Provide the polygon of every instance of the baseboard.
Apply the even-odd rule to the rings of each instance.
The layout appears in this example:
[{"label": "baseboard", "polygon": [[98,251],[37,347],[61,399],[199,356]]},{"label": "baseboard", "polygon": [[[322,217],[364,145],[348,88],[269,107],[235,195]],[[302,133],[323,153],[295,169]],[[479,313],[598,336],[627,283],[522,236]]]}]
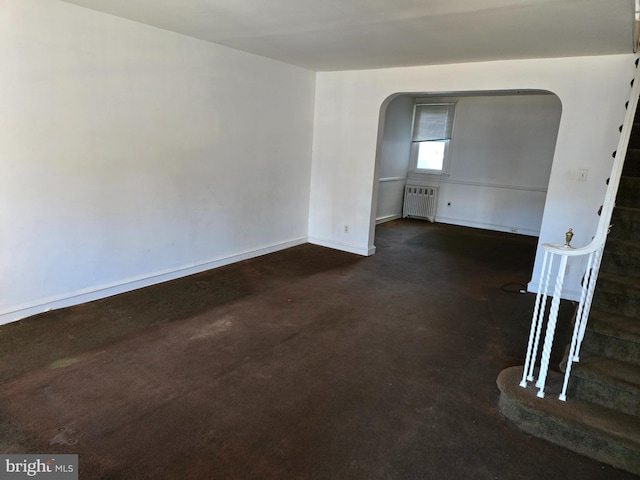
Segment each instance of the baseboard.
[{"label": "baseboard", "polygon": [[394,220],[399,219],[401,218],[401,214],[391,214],[393,215],[388,215],[378,218],[376,218],[376,224],[379,224]]},{"label": "baseboard", "polygon": [[49,297],[25,304],[14,306],[0,313],[0,325],[5,324],[48,311],[67,307],[100,299],[176,279],[267,254],[307,243],[307,237],[285,242],[198,264],[171,269],[131,278],[115,283],[99,285],[53,297]]},{"label": "baseboard", "polygon": [[539,237],[540,231],[535,229],[519,227],[512,227],[507,225],[495,224],[456,219],[446,217],[437,215],[435,219],[436,222],[441,223],[468,227],[479,228],[487,230],[497,231],[511,233],[515,233],[523,235]]},{"label": "baseboard", "polygon": [[351,253],[364,256],[369,256],[375,254],[376,246],[365,248],[358,246],[349,244],[339,243],[329,240],[316,237],[309,237],[307,242],[317,245]]},{"label": "baseboard", "polygon": [[[563,288],[561,295],[562,299],[574,301],[579,302],[581,297],[581,290]],[[539,293],[539,283],[531,281],[527,285],[527,292]],[[549,291],[549,296],[553,296],[553,291]]]}]

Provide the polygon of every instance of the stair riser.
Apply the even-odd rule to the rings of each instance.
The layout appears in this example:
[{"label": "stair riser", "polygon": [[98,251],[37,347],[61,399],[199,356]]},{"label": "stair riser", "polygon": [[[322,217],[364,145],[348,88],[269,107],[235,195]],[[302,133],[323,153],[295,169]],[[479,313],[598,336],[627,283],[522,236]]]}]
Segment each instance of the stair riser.
[{"label": "stair riser", "polygon": [[612,385],[601,383],[593,380],[593,379],[580,376],[579,367],[578,363],[572,372],[568,393],[568,397],[583,400],[626,413],[631,415],[640,416],[640,403],[637,399],[640,398],[640,392],[633,389],[625,390]]},{"label": "stair riser", "polygon": [[640,118],[638,114],[638,108],[636,111],[636,117],[634,118],[634,122],[631,130],[629,144],[628,148],[634,148],[632,149],[640,148],[640,124],[638,120]]},{"label": "stair riser", "polygon": [[593,299],[592,308],[603,312],[630,317],[640,317],[640,298],[635,296],[624,293],[615,293],[603,291],[597,287]]},{"label": "stair riser", "polygon": [[609,336],[600,334],[587,329],[581,348],[581,357],[590,354],[611,358],[616,360],[634,364],[640,366],[640,343],[634,342],[616,337]]},{"label": "stair riser", "polygon": [[637,256],[635,250],[631,250],[633,252],[631,255],[629,249],[625,250],[610,249],[608,244],[602,259],[601,270],[612,273],[629,276],[640,277],[640,251],[637,252]]},{"label": "stair riser", "polygon": [[614,210],[611,222],[612,226],[610,233],[610,237],[621,239],[640,238],[640,212],[627,210],[616,208]]},{"label": "stair riser", "polygon": [[628,148],[636,149],[640,148],[640,124],[634,123],[632,130],[630,139],[629,141]]},{"label": "stair riser", "polygon": [[640,179],[634,178],[630,179],[624,177],[621,181],[616,198],[616,205],[625,207],[640,208]]},{"label": "stair riser", "polygon": [[527,408],[501,394],[499,404],[501,412],[523,430],[533,435],[587,456],[633,473],[640,476],[640,458],[635,450],[625,445],[621,445],[613,440],[596,435],[591,432],[581,430],[572,425],[556,420],[533,409]]},{"label": "stair riser", "polygon": [[633,177],[640,177],[640,154],[638,160],[635,159],[635,155],[631,156],[632,160],[629,159],[631,157],[627,156],[628,159],[625,162],[629,162],[624,164],[623,171],[623,175]]},{"label": "stair riser", "polygon": [[627,176],[636,177],[640,177],[640,150],[628,150],[625,159],[623,170],[623,175]]},{"label": "stair riser", "polygon": [[633,177],[640,177],[640,160],[639,158],[636,162],[634,155],[634,160],[629,163],[625,163],[623,170],[623,175]]}]

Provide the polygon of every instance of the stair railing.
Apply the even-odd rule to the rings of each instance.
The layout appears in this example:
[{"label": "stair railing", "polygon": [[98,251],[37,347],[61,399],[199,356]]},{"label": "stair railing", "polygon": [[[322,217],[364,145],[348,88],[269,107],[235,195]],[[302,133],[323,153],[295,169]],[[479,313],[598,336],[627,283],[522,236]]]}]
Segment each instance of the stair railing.
[{"label": "stair railing", "polygon": [[[562,389],[558,399],[566,402],[566,392],[573,362],[578,362],[581,344],[584,337],[602,256],[608,233],[617,193],[640,93],[640,69],[636,58],[636,69],[634,78],[631,82],[632,88],[617,148],[614,154],[614,163],[605,196],[596,233],[591,242],[586,247],[574,248],[569,244],[573,235],[571,229],[567,232],[565,245],[543,243],[544,256],[532,319],[523,374],[520,386],[526,388],[527,382],[534,381],[536,369],[538,373],[535,385],[538,390],[537,397],[544,398],[551,351],[557,322],[563,283],[569,257],[586,257],[587,268],[582,281],[581,293],[568,354]],[[546,329],[539,364],[536,368],[542,330],[546,322]],[[547,310],[547,300],[550,295],[550,284],[553,273],[555,277],[551,304]]]}]

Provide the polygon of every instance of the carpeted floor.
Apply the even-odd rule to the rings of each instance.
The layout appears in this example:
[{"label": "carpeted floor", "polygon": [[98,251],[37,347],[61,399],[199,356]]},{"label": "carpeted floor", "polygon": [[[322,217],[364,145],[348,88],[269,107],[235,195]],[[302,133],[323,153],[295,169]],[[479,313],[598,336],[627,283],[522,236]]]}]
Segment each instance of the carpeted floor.
[{"label": "carpeted floor", "polygon": [[[376,235],[377,254],[368,259],[308,244],[172,282],[32,318],[0,327],[0,452],[5,453],[78,453],[81,479],[505,479],[629,479],[635,477],[528,436],[509,423],[498,411],[497,374],[508,366],[522,364],[534,295],[516,293],[530,277],[535,249],[534,238],[401,219],[378,227]],[[563,317],[565,328],[572,309],[567,303]]]}]

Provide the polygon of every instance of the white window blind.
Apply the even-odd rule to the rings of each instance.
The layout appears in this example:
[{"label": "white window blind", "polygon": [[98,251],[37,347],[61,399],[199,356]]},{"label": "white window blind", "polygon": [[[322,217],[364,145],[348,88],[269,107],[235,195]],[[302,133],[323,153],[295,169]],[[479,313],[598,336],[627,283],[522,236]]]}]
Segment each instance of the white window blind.
[{"label": "white window blind", "polygon": [[415,106],[415,115],[413,135],[412,141],[416,142],[450,140],[452,131],[455,104],[451,103],[444,104],[419,104]]}]

